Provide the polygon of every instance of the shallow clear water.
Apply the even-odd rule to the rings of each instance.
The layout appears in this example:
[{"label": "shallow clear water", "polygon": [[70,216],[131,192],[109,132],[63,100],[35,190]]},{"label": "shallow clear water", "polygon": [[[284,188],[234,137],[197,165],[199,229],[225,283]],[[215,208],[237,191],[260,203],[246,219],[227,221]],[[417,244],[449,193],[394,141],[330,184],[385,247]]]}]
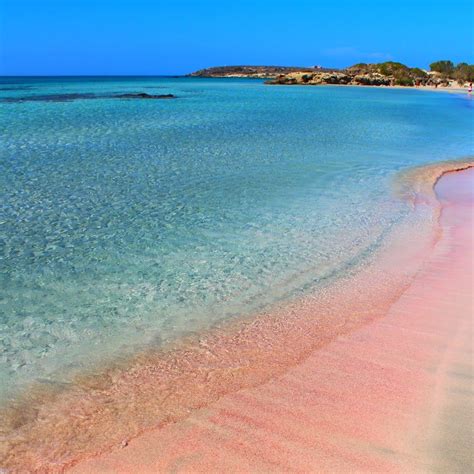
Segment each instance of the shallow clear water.
[{"label": "shallow clear water", "polygon": [[395,172],[410,166],[473,154],[473,102],[468,97],[422,91],[332,87],[272,87],[255,80],[222,80],[154,78],[126,78],[26,79],[4,78],[0,80],[0,99],[52,94],[89,93],[100,95],[135,92],[178,95],[176,100],[124,100],[105,98],[66,101],[1,102],[0,217],[0,314],[2,329],[0,337],[0,398],[33,380],[67,381],[67,375],[106,358],[124,355],[150,344],[158,345],[226,318],[247,314],[312,288],[338,275],[381,242],[385,231],[409,210],[390,195],[390,184]]}]

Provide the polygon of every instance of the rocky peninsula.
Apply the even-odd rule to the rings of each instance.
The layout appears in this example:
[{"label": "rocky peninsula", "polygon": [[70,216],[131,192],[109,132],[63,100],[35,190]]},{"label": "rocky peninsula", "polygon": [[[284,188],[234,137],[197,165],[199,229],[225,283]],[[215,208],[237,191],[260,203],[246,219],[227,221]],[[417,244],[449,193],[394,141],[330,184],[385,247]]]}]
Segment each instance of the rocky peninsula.
[{"label": "rocky peninsula", "polygon": [[345,85],[392,86],[423,86],[432,85],[447,86],[449,83],[449,79],[436,72],[428,71],[418,68],[410,68],[400,63],[392,62],[387,62],[378,64],[370,64],[360,63],[339,71],[316,71],[311,73],[305,72],[293,72],[286,74],[282,74],[267,82],[269,84],[280,84],[289,85],[293,84],[308,85],[340,84]]},{"label": "rocky peninsula", "polygon": [[261,66],[238,65],[240,66],[221,66],[202,69],[189,74],[188,77],[222,78],[228,77],[245,78],[255,78],[272,79],[290,74],[308,74],[325,71],[333,71],[330,69],[325,69],[318,66],[313,67]]},{"label": "rocky peninsula", "polygon": [[456,66],[450,61],[444,60],[432,63],[429,70],[422,69],[417,67],[412,68],[398,62],[391,61],[373,64],[359,63],[343,69],[325,68],[320,66],[306,67],[264,66],[232,66],[212,67],[191,73],[188,77],[205,77],[212,78],[235,77],[258,78],[266,79],[266,84],[275,85],[342,85],[411,87],[415,86],[437,88],[458,88],[467,87],[474,79],[474,66],[466,63],[461,63]]}]

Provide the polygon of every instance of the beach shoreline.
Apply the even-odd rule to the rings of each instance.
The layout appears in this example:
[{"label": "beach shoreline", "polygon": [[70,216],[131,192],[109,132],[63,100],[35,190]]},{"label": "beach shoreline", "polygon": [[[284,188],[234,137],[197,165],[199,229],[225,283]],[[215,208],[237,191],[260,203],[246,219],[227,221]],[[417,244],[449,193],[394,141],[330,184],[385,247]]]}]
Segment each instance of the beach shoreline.
[{"label": "beach shoreline", "polygon": [[459,172],[445,171],[435,187],[442,206],[440,220],[443,236],[436,242],[431,254],[411,284],[384,317],[339,337],[282,376],[258,387],[224,397],[215,405],[194,414],[184,422],[145,434],[125,448],[78,465],[72,472],[166,472],[172,470],[187,472],[216,472],[220,470],[282,470],[295,473],[316,467],[321,472],[380,472],[466,472],[472,468],[472,391],[468,388],[472,377],[472,276],[473,168]]},{"label": "beach shoreline", "polygon": [[436,87],[432,86],[401,86],[397,85],[387,86],[381,86],[369,85],[365,86],[349,85],[349,87],[369,87],[387,89],[415,90],[425,91],[432,92],[443,92],[455,94],[468,94],[468,87],[454,86],[440,86]]},{"label": "beach shoreline", "polygon": [[[34,412],[29,414],[24,404],[8,414],[10,426],[18,426],[6,436],[8,443],[2,466],[14,469],[20,467],[54,472],[76,464],[81,460],[100,455],[106,460],[109,451],[116,454],[116,448],[126,447],[127,456],[136,457],[128,447],[131,441],[153,433],[157,436],[169,426],[178,426],[191,416],[234,394],[270,383],[302,364],[315,353],[342,337],[355,333],[386,314],[409,288],[429,250],[436,248],[442,236],[426,229],[418,235],[416,244],[407,253],[399,241],[392,250],[394,256],[384,260],[379,267],[370,268],[368,272],[349,277],[338,285],[273,313],[241,322],[234,322],[195,341],[188,341],[166,356],[162,354],[142,354],[125,367],[115,367],[97,377],[86,377],[76,381],[75,388],[64,393],[40,394],[41,402],[29,400]],[[454,169],[472,166],[472,161],[435,164],[430,172],[431,185],[414,191],[420,196],[414,202],[420,211],[438,217],[430,190],[439,177]]]},{"label": "beach shoreline", "polygon": [[297,86],[310,87],[327,87],[350,88],[366,88],[388,90],[417,90],[431,92],[442,92],[454,94],[463,94],[468,95],[469,91],[468,87],[454,86],[440,86],[436,87],[432,86],[412,86],[390,85],[373,85],[351,84],[316,84],[318,85],[301,83],[293,84],[276,84],[268,84],[274,86],[293,87]]}]

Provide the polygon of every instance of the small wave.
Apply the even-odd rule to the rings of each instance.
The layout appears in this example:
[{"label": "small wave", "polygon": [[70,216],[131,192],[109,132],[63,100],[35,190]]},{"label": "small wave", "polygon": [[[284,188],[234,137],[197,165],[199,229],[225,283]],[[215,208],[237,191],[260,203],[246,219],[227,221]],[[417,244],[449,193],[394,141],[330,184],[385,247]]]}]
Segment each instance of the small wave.
[{"label": "small wave", "polygon": [[395,195],[401,199],[411,202],[413,205],[422,204],[432,204],[436,203],[436,198],[434,188],[438,180],[446,173],[460,171],[474,167],[474,157],[466,157],[455,160],[451,160],[424,165],[411,168],[401,171],[395,178],[393,185]]}]

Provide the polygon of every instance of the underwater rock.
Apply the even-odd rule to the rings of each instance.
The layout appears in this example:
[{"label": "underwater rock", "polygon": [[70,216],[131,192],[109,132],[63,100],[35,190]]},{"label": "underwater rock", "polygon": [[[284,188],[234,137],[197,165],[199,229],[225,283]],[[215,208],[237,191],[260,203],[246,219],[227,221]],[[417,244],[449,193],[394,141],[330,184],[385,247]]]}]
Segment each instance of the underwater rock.
[{"label": "underwater rock", "polygon": [[25,102],[68,102],[80,99],[93,99],[97,97],[93,94],[87,93],[67,93],[65,94],[58,94],[36,95],[31,96],[11,97],[4,98],[0,99],[1,102],[8,102],[12,103]]},{"label": "underwater rock", "polygon": [[141,92],[143,93],[130,93],[120,94],[112,97],[115,97],[113,98],[135,99],[172,99],[176,98],[176,96],[172,94],[160,94],[156,95],[145,93]]},{"label": "underwater rock", "polygon": [[0,98],[0,102],[14,103],[29,102],[69,102],[77,100],[104,99],[173,99],[177,97],[172,94],[163,94],[155,95],[141,92],[139,93],[107,94],[103,95],[98,95],[91,93],[73,93],[57,94],[37,95],[13,97]]}]

